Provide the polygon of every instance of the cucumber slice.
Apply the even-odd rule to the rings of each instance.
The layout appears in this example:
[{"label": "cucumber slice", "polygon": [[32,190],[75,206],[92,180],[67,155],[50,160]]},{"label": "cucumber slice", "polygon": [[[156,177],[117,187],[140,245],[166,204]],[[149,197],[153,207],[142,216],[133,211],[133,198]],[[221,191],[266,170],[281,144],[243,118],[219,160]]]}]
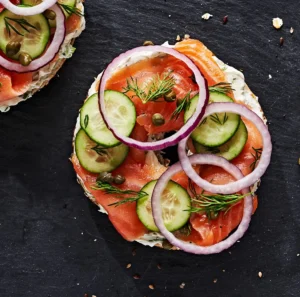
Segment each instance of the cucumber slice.
[{"label": "cucumber slice", "polygon": [[[117,145],[121,142],[116,139],[110,130],[109,130],[104,122],[99,110],[98,99],[98,95],[94,94],[86,100],[80,112],[80,122],[81,126],[92,140],[103,146],[110,147]],[[106,111],[117,131],[126,136],[130,135],[136,123],[136,112],[135,107],[131,100],[127,96],[120,92],[110,90],[106,90],[104,94],[105,97]]]},{"label": "cucumber slice", "polygon": [[[228,113],[218,113],[211,116],[203,120],[201,124],[195,129],[191,135],[192,139],[201,144],[208,147],[214,147],[222,145],[226,142],[234,135],[238,128],[240,120],[240,116],[238,114]],[[210,92],[209,103],[220,102],[234,102],[231,98],[224,94],[217,92]],[[185,123],[192,116],[195,111],[198,99],[198,95],[197,95],[191,99],[191,104],[189,109],[185,112],[184,117]]]},{"label": "cucumber slice", "polygon": [[[190,216],[190,212],[184,210],[191,208],[191,200],[189,195],[187,191],[181,186],[177,183],[173,181],[169,181],[167,186],[163,193],[162,200],[162,206],[164,222],[167,229],[172,232],[177,230],[184,226],[188,221]],[[151,203],[151,196],[155,185],[157,181],[153,180],[144,186],[141,190],[147,193],[148,195],[138,200],[137,205],[137,213],[139,218],[146,228],[152,231],[158,232],[159,230],[155,224],[152,214]]]},{"label": "cucumber slice", "polygon": [[248,132],[246,127],[243,121],[241,120],[237,131],[234,135],[229,141],[222,145],[218,147],[206,147],[194,141],[193,142],[197,153],[202,153],[215,154],[215,155],[223,157],[230,161],[239,155],[243,149],[247,141],[248,136]]},{"label": "cucumber slice", "polygon": [[[47,20],[43,14],[39,14],[32,16],[20,16],[13,13],[5,9],[0,14],[0,48],[6,55],[6,47],[9,42],[13,41],[17,41],[21,43],[21,47],[19,52],[11,58],[17,61],[21,52],[27,53],[34,59],[40,56],[45,50],[49,40],[50,36],[50,30],[49,25]],[[13,26],[20,34],[17,34],[12,27]],[[22,20],[23,24],[19,24],[20,20]],[[24,20],[28,23],[24,25]],[[8,24],[9,33],[7,29]],[[34,28],[30,27],[34,25]]]},{"label": "cucumber slice", "polygon": [[129,149],[125,144],[121,144],[112,148],[104,148],[99,145],[90,139],[84,131],[83,129],[80,129],[76,136],[75,141],[75,147],[76,155],[81,165],[87,170],[92,173],[109,172],[115,169],[122,164],[126,157],[128,153]]},{"label": "cucumber slice", "polygon": [[[43,1],[39,0],[23,0],[20,2],[24,5],[27,5],[34,6],[41,3]],[[58,3],[59,4],[67,5],[71,7],[71,8],[75,7],[76,3],[76,0],[59,0]],[[56,26],[56,20],[48,20],[49,24],[51,28],[55,28]],[[62,6],[62,9],[67,19],[70,15],[70,14],[66,12],[66,11]]]}]

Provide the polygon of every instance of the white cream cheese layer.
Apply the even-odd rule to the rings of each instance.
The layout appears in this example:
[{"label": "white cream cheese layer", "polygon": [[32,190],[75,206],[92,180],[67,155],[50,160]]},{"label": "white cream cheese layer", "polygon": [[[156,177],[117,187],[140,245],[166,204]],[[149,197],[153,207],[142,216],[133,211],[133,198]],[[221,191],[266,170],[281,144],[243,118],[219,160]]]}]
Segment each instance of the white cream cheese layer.
[{"label": "white cream cheese layer", "polygon": [[[34,74],[32,83],[26,93],[21,96],[16,97],[5,101],[0,103],[0,112],[5,112],[9,111],[10,107],[16,105],[21,101],[25,101],[31,97],[35,91],[40,89],[43,85],[46,82],[50,79],[57,66],[61,63],[61,60],[71,58],[75,50],[71,43],[73,39],[77,38],[82,32],[85,28],[85,18],[81,17],[80,25],[75,31],[70,33],[66,36],[63,44],[58,54],[58,59],[42,68]],[[84,7],[80,1],[77,5],[77,8],[84,13]]]},{"label": "white cream cheese layer", "polygon": [[[236,99],[250,107],[250,108],[266,122],[266,120],[263,113],[257,97],[253,94],[245,82],[245,79],[243,73],[232,67],[227,65],[216,57],[213,57],[221,69],[224,73],[226,78],[226,82],[231,83],[234,90],[233,92]],[[162,246],[162,242],[164,238],[160,233],[154,232],[149,232],[141,237],[135,240],[135,241],[140,243],[146,246],[154,247],[155,246]],[[98,89],[102,73],[100,73],[93,83],[88,92],[88,97],[98,92]],[[148,52],[147,54],[143,55],[132,56],[129,61],[128,59],[125,64],[132,64],[149,56]],[[77,174],[77,179],[85,191],[85,195],[93,201],[96,201],[92,194],[88,191],[80,177]],[[80,120],[79,116],[78,116],[74,133],[73,146],[75,137],[80,128]],[[99,212],[107,214],[106,210],[102,206],[98,204],[99,208]],[[252,191],[256,191],[258,186],[257,182],[253,187]],[[162,45],[172,47],[167,42]],[[125,65],[120,65],[117,69],[121,68]],[[73,149],[73,153],[76,154],[75,149]]]}]

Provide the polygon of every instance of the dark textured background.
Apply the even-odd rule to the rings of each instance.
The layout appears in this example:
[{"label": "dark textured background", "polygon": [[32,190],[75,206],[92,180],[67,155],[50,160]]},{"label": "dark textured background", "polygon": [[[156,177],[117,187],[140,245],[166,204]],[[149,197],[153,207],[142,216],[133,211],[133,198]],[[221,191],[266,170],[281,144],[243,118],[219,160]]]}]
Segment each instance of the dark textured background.
[{"label": "dark textured background", "polygon": [[[85,293],[99,297],[130,296],[190,296],[223,297],[300,296],[300,242],[299,185],[300,169],[297,163],[300,156],[300,95],[299,82],[300,60],[299,56],[300,26],[298,1],[236,1],[200,1],[194,0],[184,4],[179,0],[90,1],[86,2],[87,29],[76,43],[77,50],[72,60],[68,61],[51,84],[30,100],[12,109],[9,113],[0,115],[0,296],[37,297],[83,297]],[[245,237],[230,250],[214,256],[195,256],[183,253],[152,249],[124,241],[116,232],[105,216],[98,213],[96,207],[85,198],[68,159],[71,153],[72,132],[79,108],[93,79],[114,56],[130,48],[141,45],[144,40],[151,40],[159,44],[166,40],[175,41],[176,35],[185,33],[200,39],[222,59],[239,69],[243,69],[247,82],[258,96],[269,121],[274,144],[273,159],[259,191],[259,208]],[[277,16],[283,18],[284,26],[279,32],[272,28],[272,18]],[[213,18],[206,22],[201,19],[201,15],[206,12],[213,14]],[[228,23],[224,26],[221,19],[228,14]],[[281,48],[278,39],[282,36],[286,40]],[[132,276],[138,272],[142,279],[134,280]],[[293,35],[288,32],[291,25],[296,29]],[[152,282],[156,287],[152,292],[148,287]],[[187,283],[183,290],[178,287],[183,282]],[[132,255],[132,249],[136,247],[136,256]],[[132,263],[132,268],[126,269],[127,263]],[[161,271],[156,267],[159,262],[162,267]],[[262,278],[257,277],[260,270],[263,274]]]}]

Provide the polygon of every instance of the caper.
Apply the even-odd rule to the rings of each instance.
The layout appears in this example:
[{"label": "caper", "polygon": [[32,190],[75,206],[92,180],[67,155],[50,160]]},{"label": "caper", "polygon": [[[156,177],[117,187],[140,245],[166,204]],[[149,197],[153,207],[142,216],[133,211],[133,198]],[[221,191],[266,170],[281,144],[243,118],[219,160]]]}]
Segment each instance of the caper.
[{"label": "caper", "polygon": [[143,46],[152,46],[155,44],[151,41],[145,41],[143,44]]},{"label": "caper", "polygon": [[176,99],[176,95],[174,91],[172,89],[171,91],[164,95],[164,100],[168,102],[174,102]]},{"label": "caper", "polygon": [[116,175],[114,178],[114,183],[119,185],[124,183],[125,181],[125,177],[121,175]]},{"label": "caper", "polygon": [[47,19],[51,20],[55,20],[56,16],[56,13],[52,10],[48,10],[50,9],[46,10],[43,14]]},{"label": "caper", "polygon": [[20,65],[27,66],[32,62],[32,58],[28,53],[22,52],[21,52],[19,56],[19,62],[22,64]]},{"label": "caper", "polygon": [[8,57],[12,57],[16,55],[20,50],[21,46],[21,43],[18,41],[10,41],[6,46],[6,54]]},{"label": "caper", "polygon": [[107,183],[111,183],[115,180],[114,179],[111,173],[105,172],[101,172],[98,177],[97,180],[98,181]]},{"label": "caper", "polygon": [[160,126],[164,124],[165,122],[165,120],[163,116],[159,113],[155,113],[152,117],[152,123],[156,126]]}]

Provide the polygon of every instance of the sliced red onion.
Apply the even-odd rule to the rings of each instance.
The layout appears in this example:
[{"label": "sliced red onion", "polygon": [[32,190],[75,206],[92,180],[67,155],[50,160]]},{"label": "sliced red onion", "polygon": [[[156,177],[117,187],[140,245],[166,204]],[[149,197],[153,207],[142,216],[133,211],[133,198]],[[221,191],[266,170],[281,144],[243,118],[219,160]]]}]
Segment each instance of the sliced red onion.
[{"label": "sliced red onion", "polygon": [[[180,161],[169,168],[159,179],[154,189],[151,200],[152,206],[152,212],[155,223],[164,237],[173,245],[186,252],[197,254],[215,254],[227,249],[243,236],[248,227],[251,220],[252,210],[253,207],[251,194],[244,198],[244,207],[242,219],[236,231],[224,240],[216,244],[209,246],[198,246],[194,244],[183,241],[175,237],[172,233],[168,231],[164,224],[162,216],[161,199],[162,194],[168,182],[173,175],[183,170]],[[229,162],[224,158],[209,154],[197,154],[187,158],[190,164],[202,164],[215,165],[221,167],[229,173],[235,178],[240,180],[244,177],[241,171],[234,165]],[[246,194],[250,192],[249,188],[242,189],[242,194]]]},{"label": "sliced red onion", "polygon": [[[117,139],[131,147],[137,148],[141,150],[160,150],[170,146],[176,145],[179,141],[189,135],[199,124],[204,113],[208,100],[209,95],[207,83],[205,78],[191,60],[184,55],[173,49],[163,46],[143,46],[128,51],[120,55],[110,63],[103,73],[100,84],[99,93],[99,108],[104,121],[108,127]],[[185,63],[192,71],[199,88],[199,98],[197,107],[195,113],[185,125],[178,131],[170,137],[154,142],[143,142],[121,135],[114,127],[113,123],[107,116],[104,100],[104,91],[108,80],[119,66],[130,62],[133,55],[142,56],[146,54],[155,54],[158,53],[163,53],[171,55]]]},{"label": "sliced red onion", "polygon": [[0,57],[0,66],[10,71],[14,71],[20,73],[30,72],[35,71],[43,67],[48,64],[54,59],[60,48],[64,40],[65,36],[66,29],[65,24],[65,16],[62,10],[58,5],[55,5],[50,8],[56,13],[56,30],[50,45],[44,54],[38,58],[32,61],[29,66],[24,66],[17,62],[13,62],[8,60],[1,56]]},{"label": "sliced red onion", "polygon": [[272,149],[271,137],[269,133],[268,128],[257,114],[242,105],[234,103],[214,103],[207,106],[204,118],[215,113],[223,113],[225,112],[238,114],[251,121],[256,126],[262,137],[263,143],[263,150],[257,167],[248,175],[239,180],[223,185],[215,185],[201,178],[195,171],[186,153],[186,145],[188,138],[188,136],[180,142],[178,146],[178,151],[179,159],[184,170],[188,177],[192,179],[197,185],[207,191],[214,193],[226,194],[235,193],[247,187],[254,185],[265,172],[270,162]]},{"label": "sliced red onion", "polygon": [[10,0],[0,0],[0,4],[1,4],[7,9],[13,13],[19,15],[25,16],[29,16],[38,14],[42,13],[46,10],[50,8],[52,6],[58,1],[56,0],[45,0],[39,4],[31,7],[17,6],[10,2]]}]

